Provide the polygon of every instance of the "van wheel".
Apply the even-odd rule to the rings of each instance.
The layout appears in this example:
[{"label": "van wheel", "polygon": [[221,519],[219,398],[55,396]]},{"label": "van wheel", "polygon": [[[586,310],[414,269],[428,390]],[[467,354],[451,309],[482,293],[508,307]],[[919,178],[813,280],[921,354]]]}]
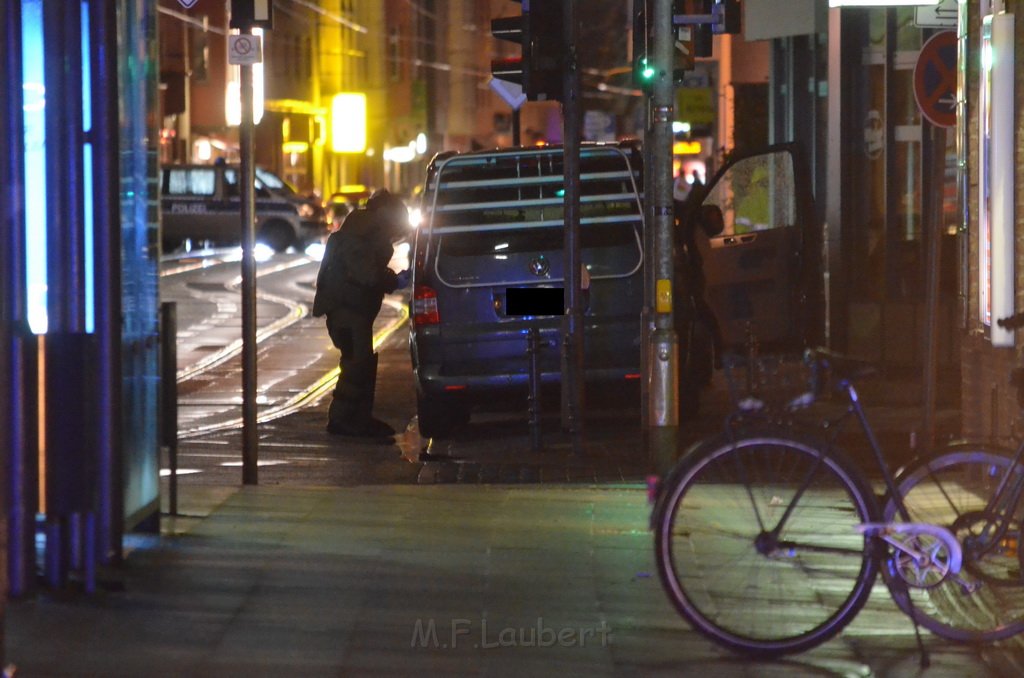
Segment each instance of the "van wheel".
[{"label": "van wheel", "polygon": [[436,395],[424,395],[417,393],[417,410],[420,436],[432,438],[448,438],[454,428],[469,421],[469,412],[465,405],[450,396]]},{"label": "van wheel", "polygon": [[294,240],[294,235],[291,226],[284,222],[278,221],[270,221],[264,225],[261,229],[257,240],[270,247],[276,252],[285,252]]}]

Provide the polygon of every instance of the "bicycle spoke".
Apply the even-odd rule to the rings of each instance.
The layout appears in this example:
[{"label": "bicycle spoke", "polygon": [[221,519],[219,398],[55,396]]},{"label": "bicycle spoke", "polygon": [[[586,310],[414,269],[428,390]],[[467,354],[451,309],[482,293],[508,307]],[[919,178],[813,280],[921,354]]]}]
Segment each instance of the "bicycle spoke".
[{"label": "bicycle spoke", "polygon": [[[1015,510],[1005,511],[1003,515],[991,513],[991,508],[1005,501],[1006,497],[997,496],[998,487],[1012,493],[1015,483],[1005,483],[1015,468],[1006,456],[981,450],[961,449],[942,454],[926,463],[912,468],[899,478],[898,487],[911,520],[949,527],[964,548],[962,570],[958,573],[946,573],[938,565],[923,576],[906,557],[894,551],[884,571],[895,601],[925,627],[942,636],[958,640],[976,642],[998,640],[1024,630],[1024,591],[1017,543],[1006,538],[1010,528],[1019,533],[1020,521]],[[883,514],[889,521],[898,515],[895,501],[890,500]]]},{"label": "bicycle spoke", "polygon": [[[843,466],[811,447],[789,440],[753,437],[728,440],[694,457],[693,468],[674,479],[669,504],[657,527],[659,573],[677,608],[699,630],[722,644],[761,653],[787,652],[812,646],[837,633],[854,615],[866,599],[875,574],[875,562],[866,551],[866,540],[855,528],[872,514],[865,502],[868,495]],[[765,530],[763,526],[776,526],[779,535]]]}]

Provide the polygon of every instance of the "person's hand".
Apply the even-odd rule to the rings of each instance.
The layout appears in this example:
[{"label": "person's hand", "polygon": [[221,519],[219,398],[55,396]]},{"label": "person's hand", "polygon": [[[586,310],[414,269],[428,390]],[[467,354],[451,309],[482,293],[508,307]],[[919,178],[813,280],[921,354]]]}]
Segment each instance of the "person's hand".
[{"label": "person's hand", "polygon": [[411,278],[411,271],[408,269],[402,271],[397,274],[397,289],[402,289],[408,286],[410,282]]}]

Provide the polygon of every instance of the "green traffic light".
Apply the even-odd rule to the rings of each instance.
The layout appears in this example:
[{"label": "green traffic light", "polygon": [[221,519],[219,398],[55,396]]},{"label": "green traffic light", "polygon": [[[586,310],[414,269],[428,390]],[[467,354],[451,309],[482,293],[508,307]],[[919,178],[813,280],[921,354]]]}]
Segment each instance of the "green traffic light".
[{"label": "green traffic light", "polygon": [[656,71],[654,67],[648,64],[646,57],[641,60],[641,66],[640,75],[642,79],[646,80],[650,80],[654,78]]}]

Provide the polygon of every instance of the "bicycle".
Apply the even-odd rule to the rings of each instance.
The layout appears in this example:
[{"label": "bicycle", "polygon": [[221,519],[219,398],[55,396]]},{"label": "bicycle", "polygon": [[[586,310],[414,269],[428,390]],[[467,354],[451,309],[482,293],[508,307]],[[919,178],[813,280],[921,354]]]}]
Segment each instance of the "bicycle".
[{"label": "bicycle", "polygon": [[[896,605],[915,622],[940,636],[957,641],[984,642],[1007,638],[1024,630],[1024,583],[1021,579],[1021,496],[1024,491],[1023,442],[1014,456],[988,446],[953,444],[931,459],[915,461],[896,476],[890,469],[852,381],[866,373],[863,363],[821,350],[807,353],[803,360],[755,358],[746,361],[747,389],[740,389],[722,433],[693,445],[659,485],[651,518],[659,576],[676,610],[698,631],[720,645],[745,654],[770,657],[807,650],[832,638],[854,619],[868,598],[880,571]],[[887,491],[880,501],[865,473],[835,443],[843,424],[852,418],[858,422]],[[845,400],[845,412],[810,425],[799,414],[819,399],[823,377],[831,371]],[[800,387],[774,403],[756,390],[759,375],[764,383],[779,382],[786,366],[804,369],[804,378],[787,381]],[[928,658],[917,632],[923,665]]]}]

